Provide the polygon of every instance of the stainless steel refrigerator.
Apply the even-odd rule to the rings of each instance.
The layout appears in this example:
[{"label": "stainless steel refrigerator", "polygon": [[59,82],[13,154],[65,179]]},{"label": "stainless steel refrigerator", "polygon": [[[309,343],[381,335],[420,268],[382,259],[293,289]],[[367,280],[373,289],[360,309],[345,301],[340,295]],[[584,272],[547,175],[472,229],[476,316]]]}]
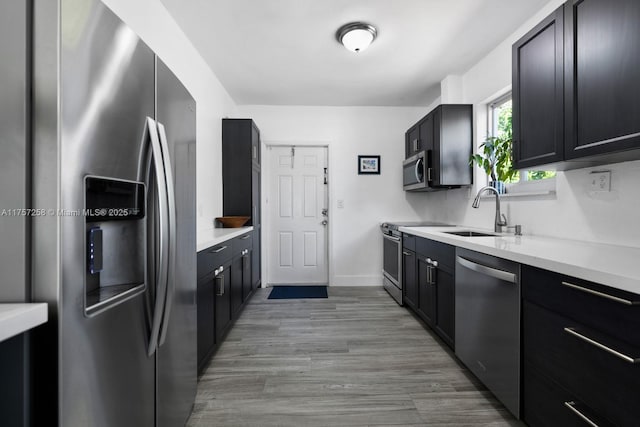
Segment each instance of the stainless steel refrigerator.
[{"label": "stainless steel refrigerator", "polygon": [[4,63],[0,75],[3,98],[0,103],[12,102],[12,109],[2,108],[2,166],[1,177],[15,182],[3,181],[0,201],[3,207],[32,209],[23,216],[0,219],[2,284],[0,301],[29,301],[50,303],[49,324],[35,331],[24,351],[33,360],[30,385],[32,424],[70,426],[183,426],[192,410],[196,389],[195,103],[188,91],[148,46],[98,0],[3,0],[0,13],[16,36],[0,40],[1,51],[17,58],[15,66]]}]

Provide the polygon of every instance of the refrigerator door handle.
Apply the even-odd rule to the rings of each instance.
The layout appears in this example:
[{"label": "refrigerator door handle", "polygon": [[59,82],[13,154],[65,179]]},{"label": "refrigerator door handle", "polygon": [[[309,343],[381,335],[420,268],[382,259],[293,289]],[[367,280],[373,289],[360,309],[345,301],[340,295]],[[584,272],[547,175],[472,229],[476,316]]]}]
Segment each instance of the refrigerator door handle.
[{"label": "refrigerator door handle", "polygon": [[[150,178],[150,170],[152,161],[155,174],[158,203],[159,207],[158,212],[159,232],[158,236],[159,240],[159,257],[156,252],[153,257],[157,259],[156,266],[156,275],[155,294],[156,298],[153,311],[148,349],[148,356],[153,355],[158,347],[158,340],[167,290],[167,270],[169,258],[169,249],[168,240],[169,236],[168,211],[168,206],[165,171],[163,163],[162,153],[156,124],[155,120],[147,117],[145,134],[148,135],[148,140],[150,143],[152,159],[147,158],[147,164],[145,182]],[[147,150],[143,145],[143,150]]]},{"label": "refrigerator door handle", "polygon": [[169,243],[168,247],[169,253],[169,262],[167,266],[167,289],[162,319],[161,335],[158,346],[162,346],[166,339],[174,296],[175,282],[172,276],[175,270],[176,258],[176,210],[175,195],[172,165],[168,142],[164,125],[157,121],[158,133],[164,161],[168,207]]}]

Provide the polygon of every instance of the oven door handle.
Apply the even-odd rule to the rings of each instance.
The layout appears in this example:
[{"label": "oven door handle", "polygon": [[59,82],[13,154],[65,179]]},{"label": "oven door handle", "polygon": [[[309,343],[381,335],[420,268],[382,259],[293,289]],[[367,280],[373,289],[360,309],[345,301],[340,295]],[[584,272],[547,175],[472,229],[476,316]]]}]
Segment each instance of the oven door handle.
[{"label": "oven door handle", "polygon": [[401,240],[401,238],[400,237],[396,237],[384,234],[383,233],[383,238],[397,242],[400,242]]}]

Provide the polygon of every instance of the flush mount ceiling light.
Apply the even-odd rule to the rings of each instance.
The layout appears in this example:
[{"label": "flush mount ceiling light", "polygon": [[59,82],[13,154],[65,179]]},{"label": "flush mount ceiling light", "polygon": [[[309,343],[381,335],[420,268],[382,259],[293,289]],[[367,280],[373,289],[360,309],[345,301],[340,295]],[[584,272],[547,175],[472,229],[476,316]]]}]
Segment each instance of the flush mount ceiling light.
[{"label": "flush mount ceiling light", "polygon": [[375,39],[377,35],[377,29],[373,26],[369,24],[360,22],[353,22],[340,27],[336,33],[336,37],[339,42],[344,45],[345,48],[356,53],[365,50]]}]

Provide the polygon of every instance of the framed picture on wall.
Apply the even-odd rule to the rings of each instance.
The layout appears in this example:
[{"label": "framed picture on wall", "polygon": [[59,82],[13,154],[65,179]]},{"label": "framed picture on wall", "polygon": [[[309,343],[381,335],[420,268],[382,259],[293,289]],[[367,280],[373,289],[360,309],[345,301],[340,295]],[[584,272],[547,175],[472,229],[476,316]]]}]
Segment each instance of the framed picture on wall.
[{"label": "framed picture on wall", "polygon": [[373,174],[380,174],[380,155],[358,155],[358,174],[370,175]]}]

